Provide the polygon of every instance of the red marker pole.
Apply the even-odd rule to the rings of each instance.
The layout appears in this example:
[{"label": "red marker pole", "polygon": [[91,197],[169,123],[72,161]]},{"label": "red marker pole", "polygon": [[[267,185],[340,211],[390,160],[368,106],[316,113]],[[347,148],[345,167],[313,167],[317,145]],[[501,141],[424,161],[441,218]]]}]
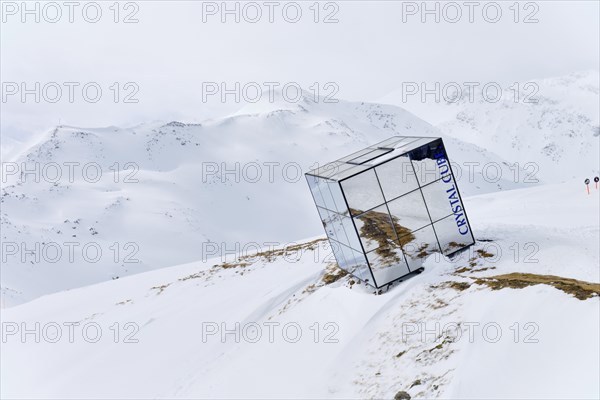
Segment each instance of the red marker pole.
[{"label": "red marker pole", "polygon": [[595,185],[596,190],[598,190],[598,186],[600,179],[600,177],[596,176],[594,179]]},{"label": "red marker pole", "polygon": [[584,183],[585,183],[588,195],[590,194],[589,185],[590,181],[589,179],[585,179]]}]

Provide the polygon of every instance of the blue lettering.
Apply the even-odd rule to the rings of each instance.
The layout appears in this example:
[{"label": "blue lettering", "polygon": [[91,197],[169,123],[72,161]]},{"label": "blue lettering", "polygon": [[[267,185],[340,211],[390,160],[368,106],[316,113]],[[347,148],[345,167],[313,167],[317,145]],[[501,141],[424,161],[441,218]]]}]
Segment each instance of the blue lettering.
[{"label": "blue lettering", "polygon": [[[465,235],[469,232],[469,228],[464,217],[463,208],[458,197],[458,191],[454,184],[451,184],[449,188],[446,191],[451,209],[455,217],[455,220],[457,224],[458,230],[461,235]],[[442,149],[438,149],[434,152],[434,156],[437,161],[438,169],[441,175],[441,179],[444,183],[449,184],[452,182],[452,176],[449,164]]]}]

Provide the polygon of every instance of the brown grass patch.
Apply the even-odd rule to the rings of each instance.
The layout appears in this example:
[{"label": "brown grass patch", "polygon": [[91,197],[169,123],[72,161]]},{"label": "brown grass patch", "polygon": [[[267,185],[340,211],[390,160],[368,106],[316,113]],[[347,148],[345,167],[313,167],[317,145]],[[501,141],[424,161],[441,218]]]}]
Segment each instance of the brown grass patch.
[{"label": "brown grass patch", "polygon": [[466,290],[470,288],[471,284],[467,282],[463,282],[451,281],[452,282],[447,282],[446,285],[448,287],[458,291],[462,291]]},{"label": "brown grass patch", "polygon": [[232,263],[226,262],[218,266],[222,267],[220,268],[226,269],[242,267],[246,267],[246,266],[250,265],[250,263],[244,262],[234,262]]},{"label": "brown grass patch", "polygon": [[479,249],[475,251],[479,254],[480,257],[486,258],[490,258],[495,256],[495,255],[486,251],[482,249]]},{"label": "brown grass patch", "polygon": [[316,239],[309,242],[303,243],[298,244],[288,245],[282,248],[264,251],[253,254],[246,255],[238,258],[235,262],[248,261],[249,259],[249,265],[256,261],[261,260],[268,262],[273,262],[279,257],[292,255],[297,252],[304,250],[314,250],[321,242],[329,240],[326,238],[322,238],[320,239]]},{"label": "brown grass patch", "polygon": [[480,272],[488,270],[496,269],[495,265],[490,267],[485,267],[473,270],[470,272]]},{"label": "brown grass patch", "polygon": [[475,280],[475,284],[485,285],[489,287],[493,290],[498,290],[508,288],[519,289],[540,284],[544,284],[552,286],[568,294],[570,294],[580,300],[585,300],[595,296],[600,296],[600,284],[587,282],[563,277],[548,275],[540,275],[525,273],[512,273],[483,278],[479,278]]},{"label": "brown grass patch", "polygon": [[455,269],[455,273],[459,273],[459,274],[467,272],[470,272],[472,268],[464,267],[456,270]]},{"label": "brown grass patch", "polygon": [[322,280],[326,285],[331,284],[337,281],[347,275],[349,273],[337,267],[332,271],[328,271],[323,275]]},{"label": "brown grass patch", "polygon": [[[258,261],[271,262],[275,261],[278,257],[287,256],[303,250],[314,250],[320,243],[329,239],[321,238],[304,243],[289,245],[283,248],[264,251],[239,257],[235,261],[227,262],[223,262],[220,264],[214,264],[210,269],[198,272],[178,279],[180,281],[186,281],[191,279],[206,278],[208,279],[218,272],[222,269],[233,269],[238,268],[242,269],[251,265]],[[243,275],[243,270],[238,274]]]}]

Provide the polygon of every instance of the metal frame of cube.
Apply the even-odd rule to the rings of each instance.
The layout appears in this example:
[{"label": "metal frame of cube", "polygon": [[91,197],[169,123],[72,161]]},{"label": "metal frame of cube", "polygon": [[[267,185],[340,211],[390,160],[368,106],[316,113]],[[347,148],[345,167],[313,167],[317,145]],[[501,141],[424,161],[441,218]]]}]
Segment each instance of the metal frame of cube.
[{"label": "metal frame of cube", "polygon": [[431,254],[437,252],[449,256],[472,245],[475,241],[442,139],[434,137],[407,137],[396,136],[305,173],[315,203],[338,265],[343,269],[363,281],[375,287],[380,288],[421,269],[424,259]]}]

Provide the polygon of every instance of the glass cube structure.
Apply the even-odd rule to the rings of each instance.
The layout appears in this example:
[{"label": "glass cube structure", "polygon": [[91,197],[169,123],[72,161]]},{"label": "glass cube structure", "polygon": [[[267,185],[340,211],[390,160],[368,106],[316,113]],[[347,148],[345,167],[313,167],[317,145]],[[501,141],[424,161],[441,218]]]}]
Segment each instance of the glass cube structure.
[{"label": "glass cube structure", "polygon": [[322,222],[336,259],[340,267],[368,284],[379,288],[421,268],[425,258],[435,252],[450,255],[471,245],[475,242],[442,139],[430,137],[394,137],[322,166],[305,174]]}]

